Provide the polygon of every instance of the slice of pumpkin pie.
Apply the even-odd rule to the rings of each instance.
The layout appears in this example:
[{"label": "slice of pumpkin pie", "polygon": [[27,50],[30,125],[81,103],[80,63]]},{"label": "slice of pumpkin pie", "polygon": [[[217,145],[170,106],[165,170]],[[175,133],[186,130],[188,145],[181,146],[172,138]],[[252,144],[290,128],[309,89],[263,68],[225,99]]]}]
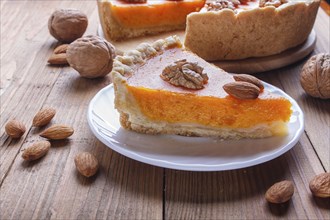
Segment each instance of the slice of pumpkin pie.
[{"label": "slice of pumpkin pie", "polygon": [[145,43],[141,44],[134,50],[128,52],[121,56],[117,56],[114,61],[114,67],[111,73],[115,91],[115,107],[119,111],[121,125],[126,129],[149,134],[175,134],[189,136],[210,136],[235,139],[244,138],[259,138],[277,135],[284,135],[288,132],[286,125],[291,115],[291,103],[283,97],[273,94],[265,89],[261,81],[249,75],[232,75],[207,62],[193,53],[183,49],[180,40],[174,36],[163,40],[159,40],[151,44]]},{"label": "slice of pumpkin pie", "polygon": [[99,16],[105,37],[109,40],[122,40],[135,37],[155,34],[163,32],[184,29],[186,24],[186,16],[190,13],[198,11],[204,6],[206,0],[98,0]]}]

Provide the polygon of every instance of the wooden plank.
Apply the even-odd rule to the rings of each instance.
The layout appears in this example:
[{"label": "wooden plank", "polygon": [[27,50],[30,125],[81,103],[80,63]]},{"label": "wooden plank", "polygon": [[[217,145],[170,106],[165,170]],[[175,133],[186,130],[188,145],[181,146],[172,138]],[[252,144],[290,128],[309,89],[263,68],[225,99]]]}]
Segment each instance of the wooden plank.
[{"label": "wooden plank", "polygon": [[[95,1],[7,1],[1,5],[1,10],[6,12],[8,17],[4,22],[2,29],[6,36],[1,35],[2,54],[5,72],[12,71],[7,77],[9,82],[3,88],[1,108],[1,176],[0,199],[1,219],[43,219],[47,218],[66,219],[92,219],[99,218],[120,219],[137,218],[161,219],[162,215],[162,203],[163,169],[139,163],[126,158],[114,152],[99,142],[90,131],[87,124],[86,113],[89,101],[99,90],[110,83],[110,78],[90,80],[81,78],[75,71],[68,67],[63,68],[46,66],[46,62],[57,42],[48,35],[47,20],[52,11],[56,8],[78,8],[88,14],[90,24],[87,33],[95,34],[98,21]],[[40,138],[37,134],[41,131],[30,126],[34,114],[43,106],[51,106],[58,110],[52,123],[62,123],[72,125],[75,129],[75,134],[66,141],[60,141],[52,142],[52,147],[46,157],[36,162],[26,163],[21,160],[21,150]],[[83,178],[76,171],[73,159],[77,153],[85,150],[94,153],[100,162],[100,170],[96,177],[89,179]],[[13,141],[4,134],[4,123],[12,117],[16,117],[26,124],[28,132],[19,140]],[[23,19],[19,22],[15,20],[18,14]]]},{"label": "wooden plank", "polygon": [[[328,111],[330,103],[326,100],[315,99],[305,95],[299,83],[299,72],[306,59],[288,67],[265,73],[256,74],[259,78],[281,88],[298,101],[305,114],[305,121],[306,125],[305,132],[296,146],[286,154],[270,162],[249,168],[232,171],[218,172],[206,172],[208,173],[166,170],[165,219],[275,219],[279,217],[291,219],[330,219],[329,209],[330,205],[330,200],[315,199],[309,191],[308,183],[315,175],[329,170],[329,141],[325,141],[329,136],[329,116]],[[264,194],[269,187],[276,182],[286,179],[292,180],[295,186],[295,193],[291,201],[283,205],[269,205],[264,198]],[[329,52],[329,28],[329,21],[327,15],[320,10],[315,27],[318,37],[315,53],[324,52]]]},{"label": "wooden plank", "polygon": [[[170,170],[166,170],[166,182],[165,209],[166,219],[275,219],[279,217],[290,219],[330,219],[329,209],[330,205],[330,200],[319,200],[312,197],[308,187],[308,183],[315,174],[323,172],[323,168],[319,163],[318,159],[315,155],[307,137],[304,135],[294,149],[277,159],[260,165],[248,168],[231,171],[217,172],[191,172]],[[295,192],[293,198],[288,202],[282,205],[269,205],[264,198],[264,194],[269,187],[276,182],[286,179],[293,181],[295,188]]]}]

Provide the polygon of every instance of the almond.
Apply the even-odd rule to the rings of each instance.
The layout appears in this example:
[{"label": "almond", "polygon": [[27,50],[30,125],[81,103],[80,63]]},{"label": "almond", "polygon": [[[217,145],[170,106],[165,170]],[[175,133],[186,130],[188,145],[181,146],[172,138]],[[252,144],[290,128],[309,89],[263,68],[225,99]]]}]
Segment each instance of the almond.
[{"label": "almond", "polygon": [[66,57],[66,53],[62,53],[58,54],[52,54],[50,58],[48,59],[48,63],[54,65],[64,65],[68,64]]},{"label": "almond", "polygon": [[73,128],[69,126],[57,124],[50,127],[43,131],[40,135],[42,137],[47,138],[51,140],[58,140],[67,138],[73,134],[74,132]]},{"label": "almond", "polygon": [[75,156],[74,161],[77,169],[83,176],[88,177],[93,176],[97,171],[99,167],[98,161],[95,156],[88,152],[82,152]]},{"label": "almond", "polygon": [[253,84],[260,88],[261,90],[265,88],[264,87],[261,81],[257,78],[251,75],[245,74],[237,74],[232,77],[236,80],[234,81],[237,81],[248,82]]},{"label": "almond", "polygon": [[5,126],[5,130],[8,135],[13,138],[19,138],[25,133],[26,129],[24,124],[14,119],[9,121],[8,121],[6,125]]},{"label": "almond", "polygon": [[66,53],[67,47],[68,49],[69,44],[63,44],[61,45],[60,45],[54,49],[54,54],[57,54]]},{"label": "almond", "polygon": [[36,160],[44,156],[49,150],[51,145],[49,141],[39,141],[33,144],[29,147],[23,152],[22,157],[23,159],[29,161]]},{"label": "almond", "polygon": [[292,182],[290,181],[284,180],[286,181],[283,181],[276,183],[270,187],[267,191],[265,195],[266,200],[271,203],[283,203],[289,200],[292,196],[294,192],[294,188]]},{"label": "almond", "polygon": [[48,107],[41,110],[34,116],[33,121],[33,126],[38,127],[44,126],[45,125],[49,123],[55,115],[56,114],[56,110]]},{"label": "almond", "polygon": [[236,98],[241,99],[256,99],[258,96],[260,92],[260,89],[255,85],[251,83],[247,82],[232,82],[224,85],[223,88],[228,94]]},{"label": "almond", "polygon": [[309,185],[310,189],[314,196],[324,198],[329,198],[330,196],[330,173],[325,173],[317,175],[310,181]]}]

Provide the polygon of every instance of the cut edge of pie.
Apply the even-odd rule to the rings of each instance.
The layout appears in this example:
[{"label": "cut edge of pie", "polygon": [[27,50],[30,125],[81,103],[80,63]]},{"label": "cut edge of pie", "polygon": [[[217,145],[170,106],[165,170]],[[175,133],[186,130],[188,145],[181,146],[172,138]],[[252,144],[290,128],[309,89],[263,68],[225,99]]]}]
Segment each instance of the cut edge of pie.
[{"label": "cut edge of pie", "polygon": [[141,36],[154,35],[160,33],[178,30],[184,30],[186,25],[186,16],[190,13],[198,11],[204,6],[205,0],[172,1],[159,0],[153,1],[148,1],[145,3],[125,3],[125,1],[113,0],[98,0],[97,4],[98,4],[99,17],[105,38],[109,40],[120,41]]},{"label": "cut edge of pie", "polygon": [[[148,60],[156,59],[160,56],[165,56],[167,52],[171,54],[174,50],[181,50],[200,60],[205,65],[211,65],[207,67],[218,71],[220,75],[223,74],[223,81],[233,81],[233,77],[229,74],[211,64],[209,64],[191,52],[183,50],[179,37],[173,36],[163,40],[159,40],[151,44],[144,43],[139,45],[136,50],[132,50],[126,53],[122,56],[117,56],[114,61],[114,66],[111,74],[115,92],[115,107],[120,114],[120,122],[123,128],[141,133],[150,134],[176,134],[186,136],[208,136],[217,137],[225,139],[258,138],[286,135],[288,131],[287,124],[292,113],[291,104],[288,100],[282,97],[275,97],[268,91],[263,91],[262,98],[257,98],[257,100],[239,100],[228,95],[218,99],[217,97],[199,95],[200,91],[196,92],[187,91],[183,89],[183,93],[179,92],[181,89],[171,85],[169,90],[156,89],[130,85],[128,81],[135,76],[139,78],[138,69],[147,68]],[[239,106],[250,108],[253,115],[257,111],[253,108],[257,109],[263,106],[268,106],[267,111],[274,111],[275,113],[267,112],[264,117],[268,117],[267,114],[274,114],[278,119],[260,123],[255,122],[255,118],[244,120],[233,127],[227,126],[220,126],[212,121],[212,117],[218,120],[222,110],[219,107],[220,114],[213,113],[216,99],[224,103],[224,111],[229,102],[229,110],[236,104],[237,110],[237,115],[241,111]],[[198,114],[200,113],[198,109],[190,115],[186,113],[184,114],[188,116],[180,115],[180,111],[187,111],[187,108],[194,108],[194,102],[196,102],[196,107],[200,106],[201,111],[205,110],[204,116]],[[229,116],[220,119],[229,125],[233,123],[228,112]],[[211,121],[203,121],[205,115]],[[255,124],[247,128],[246,124],[253,123]],[[203,108],[204,103],[211,106]],[[179,103],[187,104],[188,107],[183,106]],[[177,108],[173,103],[178,102]],[[179,120],[181,116],[185,119]],[[221,90],[221,84],[218,89]],[[206,114],[215,114],[211,116]],[[200,118],[195,120],[195,117]]]}]

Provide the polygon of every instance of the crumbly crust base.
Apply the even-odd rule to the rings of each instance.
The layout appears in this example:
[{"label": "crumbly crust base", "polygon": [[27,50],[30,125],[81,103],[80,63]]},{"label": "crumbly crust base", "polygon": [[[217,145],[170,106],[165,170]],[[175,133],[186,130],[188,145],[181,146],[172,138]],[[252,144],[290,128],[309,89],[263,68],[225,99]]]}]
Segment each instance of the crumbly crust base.
[{"label": "crumbly crust base", "polygon": [[139,45],[136,50],[128,51],[122,56],[117,56],[114,61],[114,66],[111,74],[115,92],[115,108],[120,112],[120,122],[123,128],[141,133],[150,134],[175,134],[187,136],[208,136],[217,137],[225,139],[256,138],[261,138],[276,135],[282,135],[286,134],[286,123],[282,122],[274,122],[269,125],[261,124],[252,128],[244,129],[217,128],[195,124],[181,123],[172,123],[153,121],[147,118],[141,111],[135,99],[128,91],[126,85],[126,78],[133,74],[133,67],[136,65],[141,65],[149,58],[156,55],[169,48],[178,47],[182,46],[178,37],[173,36],[165,39],[156,41],[152,44],[144,43]]},{"label": "crumbly crust base", "polygon": [[218,11],[212,11],[193,13],[187,16],[187,25],[184,46],[204,59],[211,61],[218,60],[234,60],[243,59],[251,57],[262,57],[277,54],[303,43],[307,38],[312,29],[320,2],[319,0],[302,2],[290,2],[282,5],[277,8],[270,6],[243,11],[236,14],[231,9],[225,9]]},{"label": "crumbly crust base", "polygon": [[141,133],[154,135],[159,134],[173,134],[185,136],[195,136],[212,137],[216,137],[224,139],[230,139],[253,138],[263,138],[272,136],[280,129],[281,133],[275,135],[283,135],[287,133],[287,128],[285,122],[274,122],[269,125],[261,124],[257,126],[247,129],[240,129],[218,128],[212,128],[212,127],[193,124],[182,124],[160,123],[150,121],[146,119],[146,120],[142,122],[131,120],[130,115],[126,113],[120,112],[120,122],[123,128]]}]

